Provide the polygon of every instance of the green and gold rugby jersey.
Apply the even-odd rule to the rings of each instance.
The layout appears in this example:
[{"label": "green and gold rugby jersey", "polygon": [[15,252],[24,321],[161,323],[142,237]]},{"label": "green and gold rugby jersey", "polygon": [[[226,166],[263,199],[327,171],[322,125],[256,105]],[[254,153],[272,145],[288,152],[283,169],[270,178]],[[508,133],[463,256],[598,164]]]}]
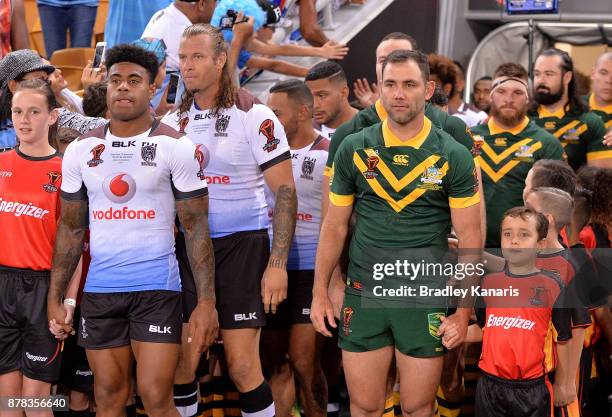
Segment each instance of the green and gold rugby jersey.
[{"label": "green and gold rugby jersey", "polygon": [[[593,94],[591,94],[588,99],[588,103],[591,111],[597,115],[601,118],[604,124],[606,131],[612,128],[612,104],[605,106],[599,106],[595,101]],[[612,157],[612,150],[611,153],[609,157]]]},{"label": "green and gold rugby jersey", "polygon": [[540,105],[536,113],[531,113],[530,115],[534,121],[558,139],[562,145],[567,156],[569,165],[575,170],[586,164],[588,160],[612,158],[612,152],[603,144],[603,140],[606,130],[602,121],[597,115],[591,112],[585,112],[580,114],[570,113],[566,113],[563,107],[553,114]]},{"label": "green and gold rugby jersey", "polygon": [[359,281],[366,288],[372,283],[371,256],[373,248],[390,248],[395,249],[447,247],[447,235],[451,228],[451,208],[465,208],[476,204],[480,201],[475,173],[475,166],[471,153],[426,118],[421,132],[407,141],[402,141],[393,134],[385,121],[348,136],[341,144],[335,156],[332,175],[330,181],[330,203],[339,206],[349,206],[353,204],[357,219],[350,247],[348,275],[349,279]]},{"label": "green and gold rugby jersey", "polygon": [[477,149],[476,163],[480,166],[484,191],[487,217],[487,232],[486,247],[500,247],[500,226],[503,213],[510,208],[523,205],[522,193],[525,186],[525,179],[528,172],[536,161],[540,159],[563,160],[563,149],[558,140],[526,117],[520,125],[509,131],[501,129],[491,117],[487,124],[475,126],[472,130]]},{"label": "green and gold rugby jersey", "polygon": [[[348,122],[342,125],[335,131],[330,143],[328,158],[325,170],[325,175],[330,176],[331,169],[335,155],[340,145],[347,136],[360,131],[365,128],[381,122],[387,118],[387,113],[379,99],[375,104],[360,111]],[[469,150],[472,150],[473,142],[471,131],[462,120],[454,116],[450,115],[427,102],[424,111],[426,117],[431,121],[433,125],[445,131],[458,142]]]}]

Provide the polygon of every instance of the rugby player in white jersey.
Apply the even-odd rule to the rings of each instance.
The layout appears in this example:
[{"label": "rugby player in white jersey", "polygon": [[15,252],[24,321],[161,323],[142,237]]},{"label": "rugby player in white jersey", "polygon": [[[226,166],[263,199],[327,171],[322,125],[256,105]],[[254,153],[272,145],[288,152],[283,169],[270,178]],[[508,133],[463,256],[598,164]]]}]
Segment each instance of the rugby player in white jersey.
[{"label": "rugby player in white jersey", "polygon": [[[155,120],[149,108],[149,102],[155,91],[154,81],[159,67],[154,54],[132,45],[119,45],[107,51],[108,83],[107,100],[111,118],[109,123],[82,136],[68,146],[63,159],[61,196],[62,210],[57,236],[48,302],[49,318],[63,324],[61,296],[82,252],[83,236],[89,226],[91,262],[82,300],[78,343],[86,349],[89,363],[94,374],[94,388],[98,417],[125,416],[125,405],[130,394],[131,376],[134,359],[139,392],[149,416],[179,416],[173,400],[173,379],[178,360],[181,337],[181,318],[180,279],[174,249],[174,220],[177,213],[184,228],[198,294],[198,304],[190,318],[188,337],[200,352],[215,340],[218,328],[217,314],[215,309],[214,260],[208,225],[208,192],[193,142],[175,130]],[[64,332],[70,332],[70,325],[64,324]]]},{"label": "rugby player in white jersey", "polygon": [[[313,97],[307,85],[298,79],[281,81],[271,88],[267,105],[277,116],[284,127],[291,150],[293,173],[297,191],[298,211],[295,235],[290,250],[287,269],[289,278],[288,299],[280,304],[276,315],[267,315],[267,325],[262,334],[262,360],[265,371],[272,375],[270,382],[274,394],[277,416],[288,416],[295,401],[295,386],[291,372],[277,372],[281,369],[287,370],[286,362],[287,354],[298,383],[302,406],[307,416],[325,416],[327,412],[327,387],[321,364],[322,336],[317,334],[310,320],[310,306],[312,302],[312,290],[314,279],[314,263],[319,236],[322,182],[324,169],[330,141],[317,133],[312,127],[313,111]],[[267,192],[268,202],[272,214],[275,206],[273,196]]]},{"label": "rugby player in white jersey", "polygon": [[[282,125],[270,109],[257,103],[249,109],[238,108],[236,104],[236,89],[229,75],[226,46],[220,31],[209,25],[199,24],[188,27],[183,33],[179,49],[179,65],[186,89],[180,108],[175,112],[166,116],[164,121],[187,133],[196,145],[201,167],[201,176],[207,180],[210,191],[210,208],[209,219],[216,261],[216,291],[222,339],[230,377],[239,391],[242,415],[262,417],[273,416],[275,412],[271,389],[264,379],[259,358],[259,343],[260,329],[265,323],[264,311],[276,313],[277,305],[287,297],[287,259],[296,223],[297,201],[291,165],[289,148]],[[264,182],[275,195],[274,233],[271,248],[267,231],[269,220],[264,191]]]}]

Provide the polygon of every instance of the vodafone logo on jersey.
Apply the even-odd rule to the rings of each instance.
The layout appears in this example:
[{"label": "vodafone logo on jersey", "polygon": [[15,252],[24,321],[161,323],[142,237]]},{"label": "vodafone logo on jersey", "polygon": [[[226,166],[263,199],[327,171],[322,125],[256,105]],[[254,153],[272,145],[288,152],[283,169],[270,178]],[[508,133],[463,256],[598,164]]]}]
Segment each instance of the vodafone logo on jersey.
[{"label": "vodafone logo on jersey", "polygon": [[[136,182],[129,174],[123,173],[115,173],[105,178],[102,187],[105,196],[111,201],[119,204],[126,203],[132,199],[136,192]],[[156,214],[155,210],[149,209],[141,209],[135,210],[123,205],[119,210],[112,207],[105,210],[93,210],[93,216],[94,220],[151,220],[156,218]]]},{"label": "vodafone logo on jersey", "polygon": [[106,177],[103,183],[103,191],[106,197],[111,201],[119,204],[128,202],[136,194],[136,183],[130,175],[125,173],[116,173]]}]

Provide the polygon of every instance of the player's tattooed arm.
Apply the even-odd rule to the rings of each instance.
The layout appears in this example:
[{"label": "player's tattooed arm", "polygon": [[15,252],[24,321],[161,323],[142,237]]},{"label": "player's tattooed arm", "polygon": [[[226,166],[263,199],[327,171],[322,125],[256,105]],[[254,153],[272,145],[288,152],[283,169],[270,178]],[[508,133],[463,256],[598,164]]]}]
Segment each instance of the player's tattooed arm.
[{"label": "player's tattooed arm", "polygon": [[214,252],[211,240],[208,219],[208,208],[209,204],[208,195],[195,198],[176,201],[176,207],[178,216],[181,223],[185,230],[185,237],[188,255],[196,286],[197,293],[199,301],[215,299],[214,260]]},{"label": "player's tattooed arm", "polygon": [[86,230],[88,226],[88,200],[68,200],[61,198],[61,216],[57,231],[53,260],[48,298],[51,301],[61,303],[71,279],[83,252],[83,243]]},{"label": "player's tattooed arm", "polygon": [[297,199],[295,187],[291,185],[280,185],[276,192],[275,207],[273,215],[273,239],[271,253],[269,260],[268,267],[275,268],[286,268],[289,251],[293,237],[296,223],[297,203]]}]

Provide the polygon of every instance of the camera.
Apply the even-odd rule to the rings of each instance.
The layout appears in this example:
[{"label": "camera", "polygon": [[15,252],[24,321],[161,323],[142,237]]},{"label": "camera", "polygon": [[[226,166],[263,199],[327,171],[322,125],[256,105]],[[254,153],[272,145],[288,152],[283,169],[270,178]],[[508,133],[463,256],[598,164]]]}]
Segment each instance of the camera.
[{"label": "camera", "polygon": [[221,18],[221,29],[231,29],[234,25],[236,21],[237,17],[237,12],[231,9],[228,9],[226,15]]}]

